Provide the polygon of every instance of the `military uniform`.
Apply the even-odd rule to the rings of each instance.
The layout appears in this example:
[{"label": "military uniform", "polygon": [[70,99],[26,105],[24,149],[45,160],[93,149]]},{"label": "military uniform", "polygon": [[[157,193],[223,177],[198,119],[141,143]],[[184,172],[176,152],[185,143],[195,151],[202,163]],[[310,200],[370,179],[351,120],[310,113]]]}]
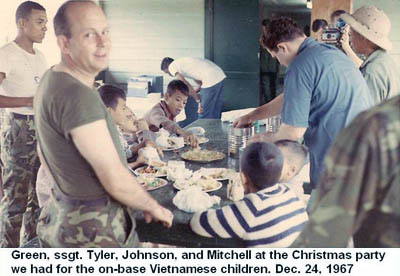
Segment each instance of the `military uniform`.
[{"label": "military uniform", "polygon": [[[1,128],[1,160],[3,165],[2,169],[3,195],[0,205],[0,247],[18,247],[36,236],[37,213],[39,211],[35,188],[36,176],[39,166],[39,160],[37,154],[34,120],[32,107],[9,108],[6,110]],[[0,48],[0,71],[6,76],[1,83],[3,95],[10,97],[34,97],[40,79],[47,67],[44,55],[36,49],[34,54],[29,53],[18,46],[14,41]]]},{"label": "military uniform", "polygon": [[99,120],[105,120],[110,135],[121,162],[127,167],[126,155],[119,141],[119,134],[115,124],[105,107],[97,91],[86,86],[70,75],[62,72],[56,72],[50,69],[45,74],[35,97],[35,121],[37,128],[37,135],[41,150],[41,156],[45,162],[46,174],[49,179],[51,195],[41,212],[37,228],[37,234],[43,247],[133,247],[137,245],[136,223],[134,218],[130,215],[131,211],[120,203],[111,198],[104,188],[92,167],[80,153],[71,138],[70,134],[72,130]]},{"label": "military uniform", "polygon": [[316,202],[311,212],[309,222],[292,246],[297,247],[345,247],[350,237],[354,235],[354,246],[359,247],[400,247],[400,95],[380,105],[361,114],[345,129],[338,136],[329,154],[325,160],[325,171],[316,189]]}]

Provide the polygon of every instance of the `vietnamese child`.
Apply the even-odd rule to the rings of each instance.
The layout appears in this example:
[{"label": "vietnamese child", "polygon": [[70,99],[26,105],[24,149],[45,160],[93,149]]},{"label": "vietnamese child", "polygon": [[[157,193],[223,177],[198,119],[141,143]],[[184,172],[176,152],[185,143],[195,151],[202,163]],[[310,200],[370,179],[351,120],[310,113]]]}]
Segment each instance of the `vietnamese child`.
[{"label": "vietnamese child", "polygon": [[144,117],[149,126],[149,129],[154,132],[158,132],[160,128],[163,128],[169,132],[175,134],[184,138],[192,147],[196,147],[198,143],[196,136],[180,128],[176,122],[176,117],[184,108],[186,104],[189,94],[189,90],[186,84],[180,80],[172,80],[168,85],[166,93],[164,95],[164,99],[155,105]]},{"label": "vietnamese child", "polygon": [[243,199],[232,204],[218,209],[210,209],[206,211],[194,214],[190,224],[193,231],[200,235],[208,237],[235,238],[240,238],[250,247],[287,247],[297,238],[308,218],[304,204],[286,184],[280,182],[283,165],[283,157],[281,151],[273,143],[255,142],[246,147],[241,157],[241,169],[240,176],[246,195]]}]

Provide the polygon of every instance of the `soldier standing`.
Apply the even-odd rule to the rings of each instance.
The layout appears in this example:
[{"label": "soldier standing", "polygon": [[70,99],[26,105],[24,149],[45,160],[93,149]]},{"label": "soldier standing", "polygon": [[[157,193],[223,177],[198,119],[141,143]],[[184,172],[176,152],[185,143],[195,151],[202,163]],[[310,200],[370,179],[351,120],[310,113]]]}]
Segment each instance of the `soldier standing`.
[{"label": "soldier standing", "polygon": [[44,55],[38,50],[32,47],[34,43],[41,43],[45,35],[47,20],[46,12],[42,5],[35,2],[27,1],[19,5],[16,12],[16,22],[18,30],[16,39],[0,48],[0,84],[5,94],[0,95],[0,107],[7,108],[1,129],[1,151],[3,190],[4,195],[0,204],[0,247],[18,247],[32,238],[36,236],[36,226],[38,206],[35,188],[36,176],[39,165],[39,160],[37,155],[35,130],[32,104],[33,98],[41,78],[47,67]]},{"label": "soldier standing", "polygon": [[37,229],[41,245],[45,247],[131,247],[136,245],[137,237],[135,219],[130,208],[142,210],[146,221],[159,220],[166,226],[171,226],[173,217],[172,213],[158,204],[140,184],[128,169],[125,153],[120,143],[118,130],[94,86],[94,77],[108,66],[110,43],[107,19],[101,9],[93,1],[75,0],[65,2],[58,10],[54,18],[54,27],[61,53],[61,61],[45,73],[36,94],[34,106],[38,140],[41,150],[40,158],[51,179],[52,196],[42,210]]}]

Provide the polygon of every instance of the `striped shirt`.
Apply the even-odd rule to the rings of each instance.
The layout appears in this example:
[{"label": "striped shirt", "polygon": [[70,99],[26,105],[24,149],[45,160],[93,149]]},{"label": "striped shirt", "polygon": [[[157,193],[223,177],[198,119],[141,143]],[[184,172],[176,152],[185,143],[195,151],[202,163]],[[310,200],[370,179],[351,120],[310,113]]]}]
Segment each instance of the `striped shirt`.
[{"label": "striped shirt", "polygon": [[234,238],[240,238],[246,241],[247,246],[252,247],[288,247],[297,238],[308,219],[304,204],[289,187],[284,184],[279,183],[271,187],[261,190],[256,193],[247,194],[244,199],[227,206],[217,209],[210,209],[206,211],[195,214],[191,220],[190,224],[193,231],[202,236],[209,237]]}]

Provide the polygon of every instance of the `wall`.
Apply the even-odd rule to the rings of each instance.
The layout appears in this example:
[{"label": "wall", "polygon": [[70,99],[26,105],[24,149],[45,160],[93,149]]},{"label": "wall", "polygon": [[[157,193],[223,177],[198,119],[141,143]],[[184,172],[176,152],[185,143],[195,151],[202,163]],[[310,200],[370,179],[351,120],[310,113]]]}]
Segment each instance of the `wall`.
[{"label": "wall", "polygon": [[393,48],[392,53],[400,69],[400,15],[399,17],[400,11],[400,0],[353,0],[353,11],[354,11],[362,6],[367,5],[373,5],[377,7],[382,9],[387,14],[390,19],[391,23],[391,28],[390,39],[393,44]]},{"label": "wall", "polygon": [[175,58],[186,56],[199,57],[204,57],[204,0],[171,0],[167,1],[161,0],[113,0],[111,1],[101,1],[109,22],[111,31],[112,49],[109,69],[111,74],[105,80],[120,83],[126,82],[126,78],[132,75],[143,74],[164,75],[164,88],[171,79],[160,71],[160,63],[163,57],[169,56]]}]

